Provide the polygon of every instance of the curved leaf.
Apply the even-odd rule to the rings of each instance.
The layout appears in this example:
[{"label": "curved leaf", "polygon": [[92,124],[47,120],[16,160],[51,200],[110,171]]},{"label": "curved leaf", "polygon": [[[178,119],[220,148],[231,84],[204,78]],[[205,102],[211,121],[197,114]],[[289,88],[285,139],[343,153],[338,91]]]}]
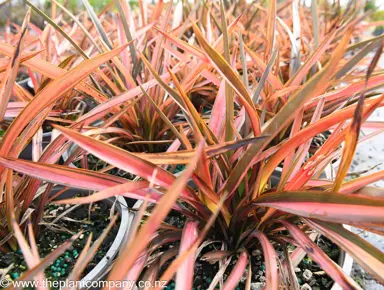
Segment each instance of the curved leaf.
[{"label": "curved leaf", "polygon": [[41,112],[47,107],[51,105],[60,98],[64,94],[70,90],[84,78],[91,73],[102,64],[123,51],[126,46],[123,46],[107,53],[99,55],[83,62],[76,67],[50,83],[33,98],[24,109],[12,123],[11,125],[7,130],[1,141],[0,150],[0,155],[4,156],[8,155],[13,143],[27,125]]},{"label": "curved leaf", "polygon": [[226,281],[225,286],[224,284],[223,290],[230,290],[235,289],[241,278],[243,277],[245,269],[247,265],[248,256],[245,251],[240,254],[240,255],[236,264],[230,275]]},{"label": "curved leaf", "polygon": [[342,223],[366,224],[369,223],[384,223],[384,198],[376,198],[358,195],[330,193],[331,192],[306,191],[296,192],[298,191],[278,192],[265,194],[260,197],[255,199],[252,203],[259,206],[266,206],[270,207],[301,216],[310,218],[314,218],[326,221]]},{"label": "curved leaf", "polygon": [[33,177],[50,182],[72,187],[93,190],[100,190],[123,183],[127,182],[126,179],[107,174],[97,172],[84,169],[81,169],[64,166],[40,163],[18,159],[0,157],[0,164],[6,167]]},{"label": "curved leaf", "polygon": [[[192,253],[189,257],[185,259],[178,269],[176,276],[176,290],[188,290],[192,289],[193,283],[194,271],[195,257],[195,253]],[[198,237],[198,222],[194,221],[187,221],[184,226],[182,238],[180,244],[179,252],[182,253],[190,248],[194,244]]]},{"label": "curved leaf", "polygon": [[351,255],[357,263],[363,267],[372,277],[382,284],[384,284],[384,253],[383,253],[375,247],[357,235],[349,231],[340,225],[308,219],[303,219],[307,224],[323,235],[330,239],[342,249]]},{"label": "curved leaf", "polygon": [[0,89],[0,121],[3,121],[4,117],[7,107],[9,101],[12,93],[12,89],[15,83],[21,60],[22,55],[22,51],[24,47],[24,42],[28,29],[28,25],[30,18],[30,10],[28,10],[22,25],[20,36],[16,47],[12,56],[11,61],[9,61],[7,69],[3,77],[2,82]]},{"label": "curved leaf", "polygon": [[56,203],[61,204],[87,204],[100,201],[111,197],[119,195],[135,199],[144,200],[155,203],[161,198],[162,194],[154,191],[145,192],[144,189],[148,189],[150,185],[148,181],[136,181],[132,182],[128,182],[107,188],[96,193],[87,196],[68,199],[56,201]]},{"label": "curved leaf", "polygon": [[[83,135],[70,129],[55,125],[54,127],[62,132],[65,137],[76,143],[85,150],[101,159],[121,169],[136,175],[138,175],[148,180],[152,180],[154,170],[158,171],[154,179],[153,182],[167,188],[170,187],[175,180],[174,176],[165,170],[129,152],[104,142]],[[183,194],[187,196],[191,196],[188,190],[184,189]]]},{"label": "curved leaf", "polygon": [[203,147],[201,142],[198,147],[196,155],[178,179],[172,185],[167,192],[161,199],[152,212],[150,217],[142,227],[131,243],[128,244],[121,250],[120,255],[115,264],[115,265],[108,278],[111,280],[121,280],[125,278],[127,273],[132,266],[149,243],[154,234],[175,203],[181,193],[187,184],[188,180],[192,174],[195,167],[200,157]]},{"label": "curved leaf", "polygon": [[298,227],[284,220],[279,221],[284,225],[296,241],[306,252],[314,261],[318,263],[321,268],[342,287],[342,289],[361,289],[355,281],[350,277],[343,272],[341,268],[326,255],[314,242],[309,239],[307,235],[302,232]]},{"label": "curved leaf", "polygon": [[259,231],[253,231],[250,236],[258,239],[259,240],[263,250],[264,258],[266,269],[266,285],[265,290],[277,290],[279,286],[279,280],[278,271],[277,258],[278,260],[277,254],[269,240],[265,234]]}]

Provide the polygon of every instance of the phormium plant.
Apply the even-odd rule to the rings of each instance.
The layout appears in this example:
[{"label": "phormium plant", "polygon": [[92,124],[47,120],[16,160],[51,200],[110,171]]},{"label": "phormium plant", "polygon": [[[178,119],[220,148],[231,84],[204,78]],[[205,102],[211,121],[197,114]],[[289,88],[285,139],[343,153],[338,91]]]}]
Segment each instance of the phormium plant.
[{"label": "phormium plant", "polygon": [[[354,1],[345,7],[312,1],[310,9],[295,0],[279,5],[273,0],[266,5],[244,2],[162,3],[150,5],[141,0],[137,9],[131,9],[126,1],[118,0],[114,3],[118,13],[114,15],[111,3],[97,15],[86,0],[85,5],[89,19],[83,15],[81,20],[55,1],[51,4],[63,12],[60,19],[54,9],[51,18],[27,1],[50,25],[42,31],[32,26],[36,34],[45,36],[45,44],[27,32],[29,13],[13,44],[0,43],[0,51],[9,57],[3,61],[2,119],[12,112],[13,100],[23,102],[23,108],[12,121],[3,123],[4,133],[0,146],[1,184],[5,187],[4,218],[2,251],[15,249],[17,239],[30,268],[20,279],[43,279],[37,274],[70,246],[70,241],[56,249],[41,262],[33,251],[35,247],[31,227],[28,232],[32,251],[28,246],[19,227],[42,186],[47,184],[32,215],[36,229],[43,207],[53,199],[49,192],[54,184],[97,191],[89,196],[56,201],[61,204],[86,204],[118,195],[143,200],[130,239],[121,251],[108,277],[111,281],[130,280],[161,280],[181,290],[204,286],[195,278],[197,269],[209,261],[217,270],[206,284],[208,289],[234,289],[239,284],[247,290],[256,282],[265,284],[265,289],[300,289],[294,270],[306,254],[344,289],[360,289],[359,285],[342,270],[314,241],[321,234],[349,254],[380,283],[384,283],[384,254],[343,226],[348,225],[383,235],[384,210],[383,190],[367,186],[384,177],[381,170],[346,182],[348,172],[357,144],[382,133],[384,124],[367,120],[374,110],[384,105],[384,96],[376,90],[383,84],[384,76],[378,65],[383,49],[383,36],[359,40],[364,25],[360,7]],[[41,138],[40,128],[48,121],[56,136],[44,150],[35,143],[35,162],[16,159],[30,140]],[[36,96],[30,96],[14,82],[21,66],[26,66],[36,89]],[[88,243],[69,278],[77,277],[99,245]],[[265,276],[265,281],[255,280],[252,252],[261,249],[264,263],[259,266]],[[63,164],[56,164],[72,142],[77,145]],[[171,173],[177,164],[187,166],[178,179]],[[102,169],[90,165],[88,154],[104,164]],[[78,110],[90,97],[96,103],[85,110]],[[361,128],[373,130],[370,135],[358,138]],[[130,175],[115,176],[116,168]],[[68,165],[78,159],[78,169]],[[181,222],[172,224],[172,216]],[[48,40],[51,33],[56,41]]]}]

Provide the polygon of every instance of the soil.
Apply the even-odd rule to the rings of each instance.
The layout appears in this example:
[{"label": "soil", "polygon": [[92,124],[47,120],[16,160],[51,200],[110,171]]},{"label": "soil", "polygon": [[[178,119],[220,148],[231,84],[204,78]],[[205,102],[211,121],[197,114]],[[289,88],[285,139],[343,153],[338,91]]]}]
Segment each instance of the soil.
[{"label": "soil", "polygon": [[[58,216],[69,209],[70,205],[64,206],[50,205],[46,208],[42,222],[41,232],[37,240],[37,247],[39,251],[40,257],[44,257],[51,252],[74,234],[82,231],[84,232],[73,244],[71,248],[62,255],[45,270],[46,278],[53,281],[65,280],[68,275],[75,264],[91,232],[92,234],[92,241],[96,240],[108,225],[111,207],[108,203],[99,202],[91,205],[82,205],[74,209],[60,219],[53,225],[48,225]],[[27,267],[20,249],[15,252],[11,252],[4,254],[0,252],[0,268],[4,269],[12,265],[6,277],[15,280],[27,269]],[[92,270],[99,261],[103,258],[115,239],[120,223],[119,217],[118,219],[92,260],[87,266],[81,277],[83,277]]]},{"label": "soil", "polygon": [[356,263],[354,263],[352,270],[351,277],[360,285],[362,289],[373,290],[384,290],[384,286],[380,284],[371,277],[361,266]]}]

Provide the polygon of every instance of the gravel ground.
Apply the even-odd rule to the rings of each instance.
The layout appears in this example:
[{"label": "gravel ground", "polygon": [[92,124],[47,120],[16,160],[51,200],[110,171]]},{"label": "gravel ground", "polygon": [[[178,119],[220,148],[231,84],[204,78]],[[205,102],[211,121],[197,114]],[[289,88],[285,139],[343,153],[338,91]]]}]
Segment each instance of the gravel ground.
[{"label": "gravel ground", "polygon": [[[375,167],[368,174],[384,169],[384,135],[383,133],[372,138],[372,140],[366,142],[358,145],[353,164],[350,169],[350,172],[360,172]],[[360,266],[355,263],[353,268],[352,277],[356,280],[363,284],[364,289],[369,290],[384,290],[384,286],[380,285],[369,276]],[[384,237],[368,232],[362,232],[358,228],[353,230],[383,252],[384,252]],[[384,108],[380,108],[372,114],[369,120],[374,121],[384,121]],[[384,179],[375,183],[374,186],[380,187],[384,188]],[[364,129],[361,136],[369,134],[370,132]]]}]

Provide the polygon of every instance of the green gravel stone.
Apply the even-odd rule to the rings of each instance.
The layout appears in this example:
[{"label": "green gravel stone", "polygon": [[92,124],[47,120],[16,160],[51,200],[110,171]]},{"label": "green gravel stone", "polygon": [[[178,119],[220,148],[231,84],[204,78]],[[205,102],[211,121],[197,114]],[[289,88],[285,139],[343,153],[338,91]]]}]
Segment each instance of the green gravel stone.
[{"label": "green gravel stone", "polygon": [[15,272],[11,274],[11,278],[14,279],[18,279],[20,276],[21,275],[17,272]]}]

